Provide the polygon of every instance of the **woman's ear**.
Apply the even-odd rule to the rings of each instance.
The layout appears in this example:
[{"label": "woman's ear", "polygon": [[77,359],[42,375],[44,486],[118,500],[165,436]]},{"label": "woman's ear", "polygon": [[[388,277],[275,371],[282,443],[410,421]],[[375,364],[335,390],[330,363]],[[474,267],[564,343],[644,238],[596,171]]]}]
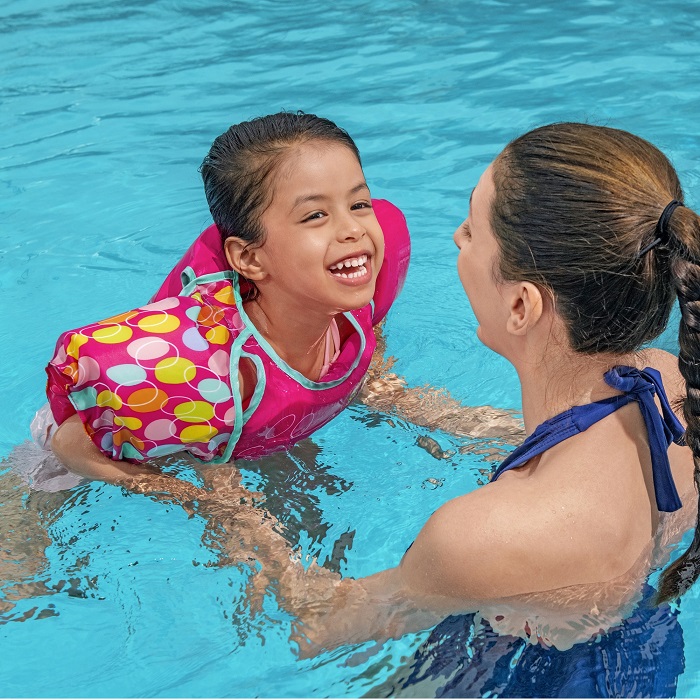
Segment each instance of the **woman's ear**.
[{"label": "woman's ear", "polygon": [[258,281],[264,278],[266,274],[263,268],[262,262],[258,247],[251,247],[247,241],[230,235],[224,242],[224,252],[231,268],[247,279],[254,281]]},{"label": "woman's ear", "polygon": [[520,282],[512,285],[508,295],[510,312],[507,322],[507,331],[514,335],[523,335],[537,324],[542,318],[544,301],[540,288],[529,282]]}]

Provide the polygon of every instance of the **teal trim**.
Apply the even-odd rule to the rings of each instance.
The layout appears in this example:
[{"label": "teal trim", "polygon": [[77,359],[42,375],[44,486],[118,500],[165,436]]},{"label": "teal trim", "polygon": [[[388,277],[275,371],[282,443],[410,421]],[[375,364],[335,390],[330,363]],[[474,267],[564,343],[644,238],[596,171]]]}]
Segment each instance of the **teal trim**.
[{"label": "teal trim", "polygon": [[[295,381],[307,389],[320,391],[340,385],[346,380],[358,365],[366,347],[366,338],[362,328],[359,323],[351,313],[346,312],[342,315],[349,321],[361,338],[361,346],[352,364],[346,373],[339,379],[326,382],[316,382],[307,378],[302,374],[288,365],[276,352],[270,344],[256,328],[246,313],[243,304],[239,304],[238,310],[246,326],[260,346],[277,367]],[[233,280],[234,290],[238,296],[237,280]]]},{"label": "teal trim", "polygon": [[[240,312],[243,312],[243,307],[242,298],[240,293],[239,282],[239,277],[238,273],[231,269],[232,277],[232,284],[234,292],[234,298],[238,306]],[[241,303],[237,302],[241,299]]]},{"label": "teal trim", "polygon": [[233,429],[225,450],[221,457],[210,460],[205,463],[212,464],[220,464],[229,462],[234,449],[239,439],[243,429],[243,417],[241,391],[238,374],[238,367],[242,351],[242,346],[251,335],[250,331],[243,330],[237,337],[232,345],[230,358],[229,373],[232,396],[234,404],[235,413]]},{"label": "teal trim", "polygon": [[[183,285],[181,292],[178,296],[190,296],[195,290],[198,285],[225,280],[230,280],[233,282],[237,276],[233,270],[226,270],[208,274],[197,276],[193,269],[188,266],[181,272],[181,281]],[[240,299],[240,295],[238,294],[237,279],[235,287],[237,295],[235,299]]]},{"label": "teal trim", "polygon": [[242,350],[241,356],[252,360],[256,369],[256,386],[248,407],[243,413],[243,427],[245,425],[258,407],[262,399],[266,386],[266,377],[262,360],[257,356]]},{"label": "teal trim", "polygon": [[180,278],[182,286],[182,290],[178,296],[189,296],[192,291],[192,283],[196,278],[196,274],[191,266],[187,266],[180,274]]}]

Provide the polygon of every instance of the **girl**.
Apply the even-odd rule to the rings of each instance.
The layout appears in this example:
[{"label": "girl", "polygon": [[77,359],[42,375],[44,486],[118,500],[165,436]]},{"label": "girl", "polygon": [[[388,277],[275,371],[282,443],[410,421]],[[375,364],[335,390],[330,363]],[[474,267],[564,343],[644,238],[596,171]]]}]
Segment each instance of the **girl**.
[{"label": "girl", "polygon": [[[358,392],[376,345],[373,327],[382,320],[403,284],[409,260],[409,239],[403,216],[391,203],[371,200],[356,146],[348,134],[328,120],[304,113],[279,113],[234,125],[214,142],[201,167],[206,196],[215,223],[198,238],[147,306],[62,334],[48,369],[48,397],[58,429],[50,442],[55,453],[70,470],[85,477],[122,482],[124,478],[154,473],[145,460],[183,452],[209,463],[224,463],[233,458],[256,458],[286,448],[310,435],[340,412]],[[470,413],[468,420],[477,434],[487,413]],[[507,415],[501,423],[517,431],[517,424]],[[397,397],[404,388],[394,380],[390,389]]]},{"label": "girl", "polygon": [[142,469],[121,460],[141,461],[182,451],[209,462],[227,462],[231,457],[262,456],[306,437],[337,414],[352,398],[369,366],[375,344],[372,327],[382,319],[399,290],[407,269],[409,245],[403,216],[385,201],[378,204],[391,240],[382,281],[376,284],[386,256],[384,238],[363,173],[357,148],[348,134],[331,122],[313,115],[282,113],[235,125],[216,139],[201,169],[208,201],[215,223],[198,239],[147,306],[62,335],[48,369],[48,395],[54,417],[60,426],[52,440],[52,450],[71,470],[87,477],[110,480]]},{"label": "girl", "polygon": [[[700,472],[700,305],[700,217],[686,206],[676,173],[667,159],[651,144],[624,131],[581,124],[555,124],[537,129],[513,141],[490,165],[471,194],[469,215],[453,236],[459,250],[457,270],[478,321],[480,341],[512,362],[520,377],[527,440],[500,465],[489,484],[445,504],[433,514],[397,567],[357,581],[317,570],[311,578],[297,567],[283,566],[280,555],[265,561],[267,578],[278,581],[281,603],[300,617],[302,643],[324,648],[343,642],[390,636],[432,625],[447,614],[479,611],[481,616],[449,618],[418,660],[412,678],[432,680],[433,687],[409,691],[423,695],[442,689],[458,697],[501,693],[515,672],[523,683],[545,680],[541,669],[567,669],[567,692],[582,696],[610,692],[606,653],[617,653],[613,636],[612,647],[580,646],[569,658],[547,647],[569,648],[621,623],[640,596],[653,597],[643,580],[668,554],[667,547],[698,514],[694,481]],[[649,661],[679,673],[679,663],[667,664],[654,640],[679,639],[668,605],[650,613],[647,605],[636,618],[642,627],[627,635],[638,647],[627,661],[643,663],[648,685],[660,678]],[[691,546],[661,577],[660,600],[672,600],[687,590],[700,573],[700,530]],[[641,347],[659,335],[667,323],[675,298],[680,302],[680,357]],[[497,667],[487,653],[499,631],[510,654]],[[522,670],[517,660],[530,641],[547,651],[522,655]],[[459,635],[456,642],[439,650],[440,635]],[[489,671],[474,665],[477,650],[492,665]],[[670,407],[683,403],[686,429]],[[528,693],[548,696],[551,689],[530,685]],[[513,683],[514,695],[522,695],[525,685]],[[651,688],[652,696],[669,690],[666,686]],[[631,688],[639,678],[628,676]]]}]

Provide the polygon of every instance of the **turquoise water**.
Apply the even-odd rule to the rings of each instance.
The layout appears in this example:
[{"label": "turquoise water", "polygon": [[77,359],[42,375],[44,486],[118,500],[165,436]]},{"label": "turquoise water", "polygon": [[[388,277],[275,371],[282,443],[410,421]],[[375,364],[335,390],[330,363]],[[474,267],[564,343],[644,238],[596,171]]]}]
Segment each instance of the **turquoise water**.
[{"label": "turquoise water", "polygon": [[[0,343],[6,368],[0,379],[0,458],[29,437],[29,421],[43,401],[44,367],[60,331],[142,304],[209,219],[197,169],[213,138],[235,121],[283,109],[301,109],[329,117],[348,129],[360,146],[371,191],[403,208],[412,231],[414,256],[407,284],[387,323],[388,350],[410,384],[443,386],[464,403],[519,407],[516,377],[508,364],[479,345],[472,316],[456,275],[452,232],[466,214],[468,194],[483,169],[508,140],[535,125],[558,120],[590,121],[628,129],[661,146],[678,167],[690,204],[698,205],[700,187],[698,115],[700,10],[692,1],[484,2],[256,2],[6,0],[0,7],[0,291]],[[297,661],[287,642],[290,621],[268,599],[264,614],[251,618],[243,592],[245,571],[203,566],[216,556],[202,541],[204,523],[179,509],[101,485],[78,487],[65,499],[25,492],[0,473],[0,484],[19,504],[18,526],[0,506],[0,532],[23,532],[14,577],[1,583],[0,602],[20,583],[26,592],[0,619],[0,694],[14,696],[357,696],[369,691],[402,665],[426,635],[409,635],[377,650],[345,647],[310,661]],[[289,462],[249,465],[246,480],[264,492],[306,553],[334,559],[343,572],[358,577],[395,564],[429,514],[447,499],[477,486],[487,465],[478,455],[458,453],[467,443],[436,432],[429,435],[456,455],[437,461],[415,443],[426,431],[354,407],[328,426]],[[682,698],[700,695],[700,604],[695,590],[681,602],[686,668],[677,688]],[[674,324],[658,344],[674,349]],[[45,556],[34,560],[27,552],[45,549]]]}]

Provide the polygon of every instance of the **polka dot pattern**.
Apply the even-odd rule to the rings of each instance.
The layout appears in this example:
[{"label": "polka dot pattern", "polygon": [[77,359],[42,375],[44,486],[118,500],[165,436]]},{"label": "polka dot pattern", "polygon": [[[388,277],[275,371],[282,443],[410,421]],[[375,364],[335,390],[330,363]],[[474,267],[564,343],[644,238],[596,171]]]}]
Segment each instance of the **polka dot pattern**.
[{"label": "polka dot pattern", "polygon": [[191,361],[182,357],[169,357],[160,361],[156,364],[154,373],[157,380],[163,384],[183,384],[188,383],[196,376],[196,365]]},{"label": "polka dot pattern", "polygon": [[106,369],[106,374],[109,379],[117,384],[128,386],[137,385],[144,381],[147,377],[147,373],[145,369],[135,364],[121,364]]},{"label": "polka dot pattern", "polygon": [[159,338],[147,337],[141,337],[131,342],[127,348],[127,352],[137,365],[142,366],[142,363],[161,358],[167,353],[171,347],[169,343]]},{"label": "polka dot pattern", "polygon": [[104,344],[120,344],[130,339],[133,334],[133,330],[129,327],[116,324],[110,324],[110,325],[94,330],[92,334],[92,338],[97,341]]},{"label": "polka dot pattern", "polygon": [[138,320],[138,327],[143,331],[156,334],[164,334],[169,333],[177,329],[180,325],[180,321],[175,315],[164,312],[163,313],[151,314],[144,316]]},{"label": "polka dot pattern", "polygon": [[219,283],[206,298],[166,297],[141,308],[117,315],[61,336],[52,364],[62,378],[60,390],[67,393],[74,408],[80,413],[93,440],[103,452],[116,459],[142,460],[187,449],[204,458],[213,458],[225,450],[232,429],[222,418],[234,411],[231,387],[228,381],[232,337],[227,325],[236,308],[222,305],[233,300],[229,283]]}]

